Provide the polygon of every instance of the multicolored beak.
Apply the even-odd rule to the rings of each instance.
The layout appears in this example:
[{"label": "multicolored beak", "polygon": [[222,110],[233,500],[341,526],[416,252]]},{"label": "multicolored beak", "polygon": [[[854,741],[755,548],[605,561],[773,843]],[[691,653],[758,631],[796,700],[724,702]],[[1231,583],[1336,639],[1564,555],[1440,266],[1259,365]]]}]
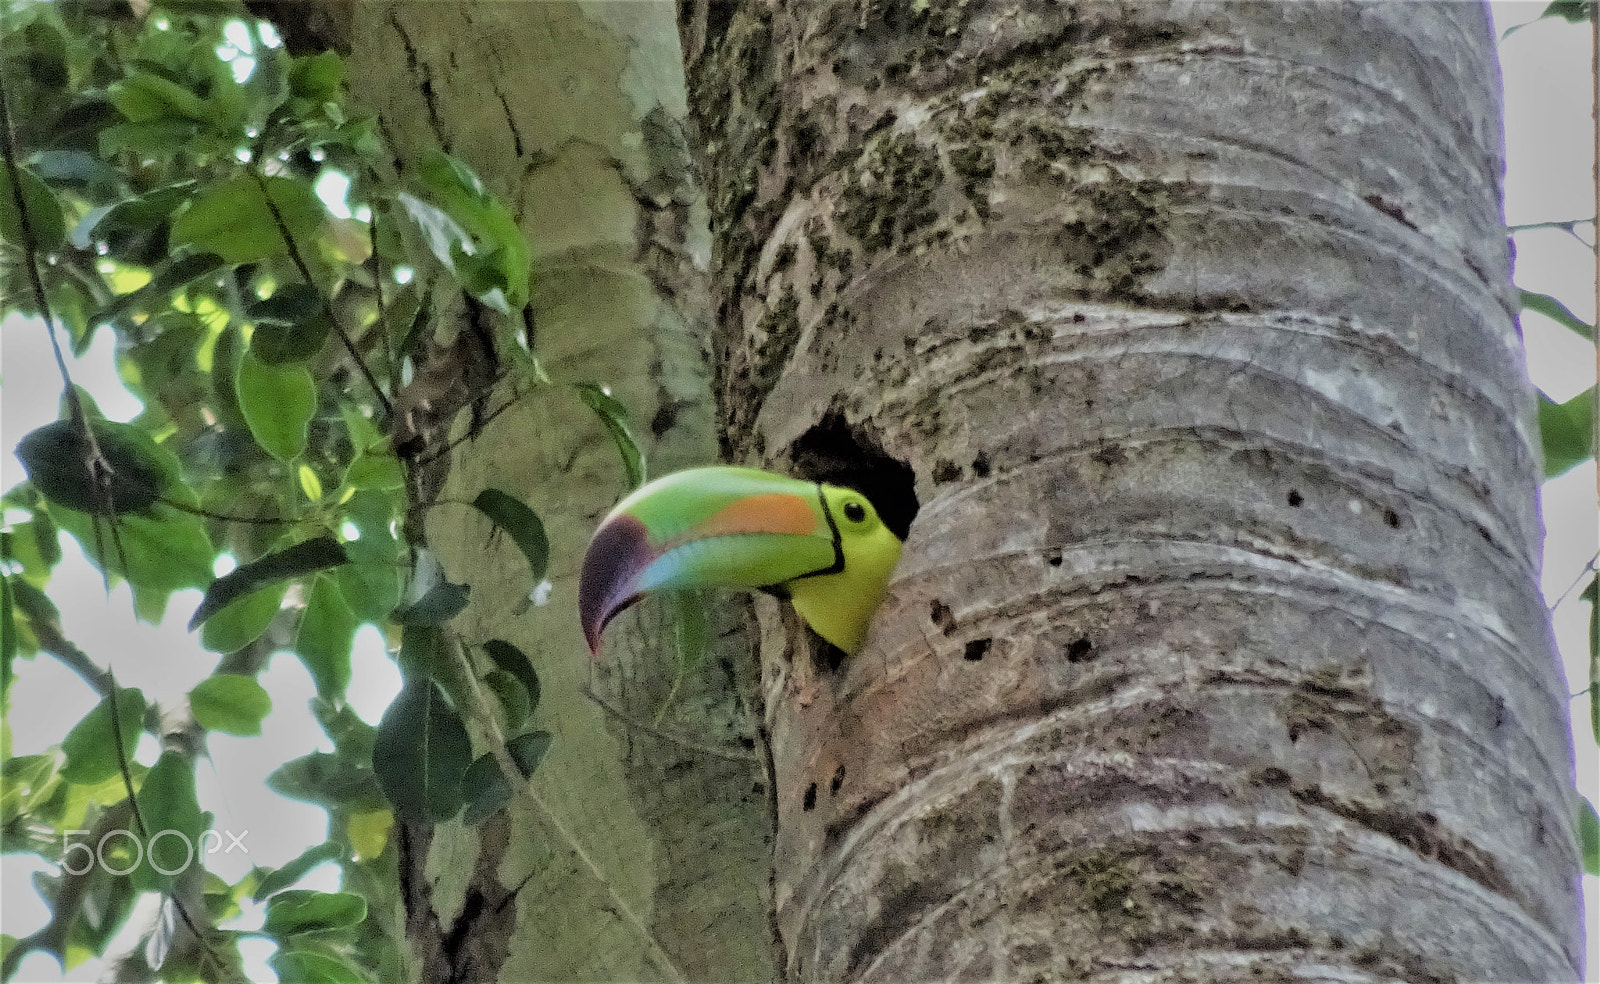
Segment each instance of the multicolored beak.
[{"label": "multicolored beak", "polygon": [[838,523],[831,515],[824,486],[748,468],[719,466],[682,470],[646,484],[625,498],[603,521],[592,538],[582,564],[579,587],[579,609],[582,628],[593,655],[598,655],[602,632],[614,617],[649,591],[711,587],[771,588],[801,578],[841,571],[845,564]]}]

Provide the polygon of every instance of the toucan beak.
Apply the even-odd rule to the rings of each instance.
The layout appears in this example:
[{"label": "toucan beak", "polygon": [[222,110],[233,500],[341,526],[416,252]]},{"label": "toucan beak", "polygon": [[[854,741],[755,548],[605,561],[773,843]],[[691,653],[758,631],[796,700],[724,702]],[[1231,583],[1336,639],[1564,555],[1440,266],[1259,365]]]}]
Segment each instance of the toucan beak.
[{"label": "toucan beak", "polygon": [[774,587],[796,579],[841,570],[845,564],[838,527],[831,516],[820,485],[748,468],[706,467],[680,471],[648,483],[628,496],[607,516],[594,534],[582,563],[579,586],[579,609],[582,628],[592,653],[598,655],[602,632],[611,620],[647,592],[712,587],[751,588]]}]

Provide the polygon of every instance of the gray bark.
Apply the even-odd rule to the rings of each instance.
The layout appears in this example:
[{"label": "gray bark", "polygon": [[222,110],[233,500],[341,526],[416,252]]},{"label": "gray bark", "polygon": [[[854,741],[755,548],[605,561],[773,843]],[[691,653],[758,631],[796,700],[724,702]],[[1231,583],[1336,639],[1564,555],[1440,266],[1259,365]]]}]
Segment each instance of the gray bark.
[{"label": "gray bark", "polygon": [[1564,696],[1537,584],[1537,463],[1499,199],[1502,159],[1497,67],[1486,11],[1472,4],[749,3],[684,6],[692,98],[703,129],[718,259],[716,345],[724,447],[734,458],[805,470],[858,454],[858,477],[880,478],[901,511],[915,505],[886,462],[910,466],[920,511],[865,653],[831,664],[775,604],[763,602],[763,664],[777,775],[776,903],[791,980],[1275,979],[1573,980],[1582,950]]}]

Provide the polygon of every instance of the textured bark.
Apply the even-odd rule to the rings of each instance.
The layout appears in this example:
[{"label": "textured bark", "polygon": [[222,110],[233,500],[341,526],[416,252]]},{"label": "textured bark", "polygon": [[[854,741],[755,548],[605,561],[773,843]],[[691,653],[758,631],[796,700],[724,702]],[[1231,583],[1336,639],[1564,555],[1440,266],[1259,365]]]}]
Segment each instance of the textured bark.
[{"label": "textured bark", "polygon": [[[606,382],[629,411],[656,473],[715,456],[705,337],[706,208],[689,167],[681,59],[670,5],[644,2],[554,3],[331,3],[298,11],[322,39],[345,39],[357,102],[377,112],[398,171],[436,146],[466,161],[515,212],[534,249],[533,348],[554,386],[504,372],[512,362],[483,325],[493,314],[458,300],[449,306],[401,404],[411,409],[432,445],[462,441],[431,473],[439,504],[426,512],[427,545],[439,554],[450,578],[472,586],[472,605],[454,624],[468,646],[501,637],[529,654],[544,685],[538,723],[555,735],[533,783],[561,830],[524,797],[476,830],[455,822],[399,836],[406,929],[419,980],[759,980],[771,977],[768,883],[770,814],[746,698],[755,695],[749,643],[717,649],[679,682],[668,627],[608,635],[606,664],[592,668],[575,612],[577,562],[594,524],[625,490],[620,458],[599,421],[566,383]],[[516,493],[542,516],[550,538],[552,594],[544,608],[529,603],[526,564],[514,547],[464,504],[488,486]],[[610,715],[582,692],[587,686],[632,723]]]},{"label": "textured bark", "polygon": [[[704,131],[716,253],[718,390],[726,451],[783,468],[857,470],[902,515],[921,507],[874,633],[859,658],[827,661],[787,613],[764,601],[763,667],[777,773],[776,901],[790,979],[844,981],[1125,979],[1572,980],[1582,950],[1564,696],[1536,583],[1538,467],[1499,206],[1502,160],[1497,67],[1485,10],[1468,4],[1107,4],[752,1],[683,6],[692,100]],[[912,469],[914,490],[898,482],[891,461]]]}]

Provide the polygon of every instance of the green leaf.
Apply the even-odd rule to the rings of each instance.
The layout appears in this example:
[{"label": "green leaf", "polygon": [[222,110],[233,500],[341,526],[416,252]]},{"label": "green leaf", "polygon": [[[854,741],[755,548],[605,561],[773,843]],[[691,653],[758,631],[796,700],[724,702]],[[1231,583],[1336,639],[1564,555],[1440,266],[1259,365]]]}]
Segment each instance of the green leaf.
[{"label": "green leaf", "polygon": [[280,949],[267,960],[280,982],[292,982],[296,984],[370,984],[370,980],[356,967],[341,955],[324,951],[301,948]]},{"label": "green leaf", "polygon": [[134,878],[141,888],[158,888],[169,883],[169,879],[194,864],[203,862],[200,834],[205,824],[197,799],[195,788],[195,769],[193,760],[174,750],[163,753],[144,779],[139,789],[137,800],[145,829],[144,860]]},{"label": "green leaf", "polygon": [[459,717],[431,678],[410,678],[380,721],[373,757],[374,771],[398,817],[421,822],[440,822],[454,816],[462,807],[462,780],[471,759],[469,738]]},{"label": "green leaf", "polygon": [[51,186],[65,185],[84,189],[96,198],[114,195],[123,183],[121,173],[95,155],[82,150],[37,150],[27,156],[28,164],[35,174]]},{"label": "green leaf", "polygon": [[205,596],[188,623],[188,630],[192,631],[235,600],[281,581],[299,577],[347,563],[344,547],[333,537],[325,535],[280,550],[243,565],[210,583]]},{"label": "green leaf", "polygon": [[11,584],[11,589],[15,611],[31,622],[59,623],[59,611],[46,595],[36,587],[25,580],[14,579]]},{"label": "green leaf", "polygon": [[[67,952],[102,953],[119,929],[123,927],[137,900],[136,878],[114,878],[98,864],[94,869],[82,878],[69,878],[62,888],[78,898],[93,900],[92,906],[83,906],[84,911],[95,912],[98,917],[96,921],[71,918],[78,913],[67,910],[62,920]],[[127,860],[108,862],[107,867],[126,868],[134,862],[130,849]],[[119,835],[118,840],[106,844],[108,856],[113,842],[124,848],[131,848],[131,841]],[[119,829],[128,829],[129,824],[123,823]]]},{"label": "green leaf", "polygon": [[[203,425],[207,419],[198,409],[205,401],[207,382],[197,375],[197,353],[209,340],[210,329],[195,315],[172,308],[170,299],[160,301],[161,309],[146,319],[139,329],[139,340],[131,340],[120,349],[118,375],[126,386],[149,405],[161,405],[176,411],[179,417],[191,416],[196,425]],[[145,420],[153,423],[160,410],[153,408]],[[217,439],[214,431],[209,439]]]},{"label": "green leaf", "polygon": [[1600,820],[1593,805],[1585,797],[1579,796],[1580,803],[1578,823],[1581,843],[1584,870],[1587,874],[1600,876]]},{"label": "green leaf", "polygon": [[5,706],[5,696],[9,690],[12,674],[12,664],[18,649],[11,575],[0,574],[0,706]]},{"label": "green leaf", "polygon": [[311,702],[313,713],[340,754],[362,761],[369,761],[375,741],[376,729],[361,719],[348,704],[331,702],[320,698],[313,698]]},{"label": "green leaf", "polygon": [[261,733],[261,720],[271,711],[272,701],[268,694],[254,678],[236,674],[221,673],[211,676],[196,686],[189,694],[190,709],[197,723],[208,730],[240,735],[257,735]]},{"label": "green leaf", "polygon": [[61,526],[76,537],[86,552],[102,567],[127,578],[136,591],[148,594],[163,607],[170,591],[207,585],[210,581],[215,552],[198,517],[158,504],[149,515],[125,515],[116,520],[115,538],[105,521],[100,521],[98,537],[91,517],[77,510],[65,509],[52,511]]},{"label": "green leaf", "polygon": [[403,631],[400,648],[395,657],[404,679],[431,677],[439,666],[442,653],[441,634],[435,626],[411,626]]},{"label": "green leaf", "polygon": [[401,596],[400,573],[392,563],[375,562],[371,563],[351,563],[335,571],[333,575],[342,596],[357,618],[363,622],[380,622],[385,620],[399,603]]},{"label": "green leaf", "polygon": [[386,491],[400,489],[404,484],[404,472],[397,458],[389,454],[365,452],[358,456],[351,464],[345,475],[345,482],[357,489]]},{"label": "green leaf", "polygon": [[596,383],[575,384],[580,397],[586,405],[598,415],[617,447],[627,473],[627,482],[629,490],[640,487],[646,480],[646,463],[644,453],[629,428],[627,410],[611,396],[606,388]]},{"label": "green leaf", "polygon": [[14,523],[11,534],[6,541],[9,551],[6,557],[21,566],[22,577],[36,586],[47,583],[51,573],[62,557],[57,528],[46,511],[35,510],[30,520]]},{"label": "green leaf", "polygon": [[[144,512],[176,483],[178,471],[176,459],[139,427],[97,419],[90,424],[100,455],[100,468],[91,472],[91,450],[81,424],[63,418],[33,430],[20,439],[15,452],[34,485],[48,501],[84,512],[110,516]],[[95,480],[96,474],[105,476],[102,484]]]},{"label": "green leaf", "polygon": [[236,380],[236,387],[240,408],[257,443],[275,457],[286,462],[295,458],[306,448],[308,426],[316,411],[317,393],[315,381],[308,368],[298,363],[278,366],[266,364],[250,351],[242,356]]},{"label": "green leaf", "polygon": [[195,140],[201,133],[201,125],[187,118],[170,117],[141,123],[128,122],[106,127],[98,132],[98,144],[101,156],[110,158],[126,152],[155,156],[169,154],[174,146],[182,146]]},{"label": "green leaf", "polygon": [[201,645],[205,650],[226,654],[238,651],[258,639],[278,613],[287,590],[287,584],[278,582],[232,600],[204,621],[201,631]]},{"label": "green leaf", "polygon": [[340,414],[346,425],[352,447],[359,452],[387,446],[387,440],[374,421],[349,403],[340,406]]},{"label": "green leaf", "polygon": [[1593,9],[1593,0],[1553,0],[1540,15],[1540,18],[1559,18],[1571,23],[1583,23],[1589,20]]},{"label": "green leaf", "polygon": [[432,319],[437,313],[431,304],[432,292],[430,286],[420,298],[414,315],[404,331],[400,333],[399,338],[394,350],[396,357],[403,357],[414,353],[426,333],[433,324]]},{"label": "green leaf", "polygon": [[553,737],[550,732],[540,730],[513,738],[507,744],[507,748],[525,777],[531,776],[550,747]]},{"label": "green leaf", "polygon": [[314,503],[320,502],[324,494],[321,482],[314,469],[305,464],[300,464],[297,469],[297,477],[302,491],[308,500]]},{"label": "green leaf", "polygon": [[372,770],[349,760],[344,755],[316,752],[287,762],[269,775],[266,781],[268,788],[285,797],[312,803],[331,809],[348,805],[381,806],[385,803],[384,794]]},{"label": "green leaf", "polygon": [[73,357],[82,357],[91,346],[101,325],[101,321],[94,313],[98,306],[98,297],[85,282],[63,280],[45,284],[47,301],[58,322],[71,338]]},{"label": "green leaf", "polygon": [[6,758],[4,772],[0,776],[0,822],[9,825],[19,817],[32,815],[29,820],[40,820],[36,813],[42,805],[55,797],[62,784],[62,778],[57,768],[56,756],[49,753],[44,754]]},{"label": "green leaf", "polygon": [[332,318],[317,290],[308,284],[296,283],[281,286],[272,296],[249,305],[245,316],[256,324],[250,340],[250,353],[267,365],[277,366],[306,361],[318,354],[332,330]]},{"label": "green leaf", "polygon": [[529,701],[529,713],[536,709],[540,701],[541,687],[537,674],[529,659],[520,649],[508,642],[496,639],[484,643],[483,648],[499,669],[503,670],[519,682],[526,693]]},{"label": "green leaf", "polygon": [[328,840],[303,852],[295,858],[264,876],[256,887],[252,897],[258,902],[291,886],[319,865],[329,862],[339,862],[345,860],[345,850],[341,845]]},{"label": "green leaf", "polygon": [[203,344],[197,354],[197,360],[200,368],[208,373],[215,405],[231,426],[244,419],[239,408],[236,381],[237,372],[243,357],[244,347],[243,334],[237,326],[230,324],[217,336],[209,354],[209,360]]},{"label": "green leaf", "polygon": [[352,561],[358,563],[383,563],[398,571],[405,548],[396,537],[393,527],[397,518],[397,508],[402,504],[400,496],[374,491],[357,491],[343,506],[340,519],[356,526],[359,537],[346,543],[346,550]]},{"label": "green leaf", "polygon": [[529,562],[531,581],[538,582],[545,577],[548,565],[549,543],[543,524],[537,514],[517,498],[501,490],[492,488],[481,491],[474,501],[474,506],[508,535]]},{"label": "green leaf", "polygon": [[678,672],[681,676],[693,671],[700,663],[709,647],[710,629],[707,613],[709,609],[704,593],[697,591],[677,591],[670,594],[670,605],[673,615],[674,633],[678,659]]},{"label": "green leaf", "polygon": [[[61,745],[65,761],[60,773],[67,782],[83,785],[94,785],[108,780],[119,773],[119,758],[113,736],[113,715],[110,703],[111,697],[106,697],[67,733]],[[116,720],[120,727],[122,759],[130,762],[141,730],[146,706],[145,698],[140,690],[119,688],[117,692]]]},{"label": "green leaf", "polygon": [[136,310],[148,310],[155,313],[170,314],[170,298],[177,291],[191,283],[209,275],[213,277],[229,265],[216,254],[208,253],[188,253],[162,261],[152,272],[152,280],[137,290],[119,296],[99,313],[98,318],[104,321],[116,321]]},{"label": "green leaf", "polygon": [[118,233],[147,231],[166,223],[183,203],[195,195],[198,185],[196,181],[187,179],[156,188],[143,194],[124,199],[103,212],[87,233],[85,240],[104,239]]},{"label": "green leaf", "polygon": [[437,150],[424,158],[412,172],[423,197],[402,193],[396,198],[427,239],[430,250],[478,299],[507,315],[528,303],[531,268],[531,249],[512,215],[465,163]]},{"label": "green leaf", "polygon": [[354,634],[360,623],[341,595],[338,587],[331,578],[318,576],[310,591],[295,640],[295,651],[315,681],[320,697],[331,700],[339,699],[345,694],[351,679],[351,651]]},{"label": "green leaf", "polygon": [[402,626],[417,627],[426,627],[444,624],[465,609],[469,600],[470,587],[441,580],[431,588],[415,603],[395,611],[392,618]]},{"label": "green leaf", "polygon": [[1595,386],[1558,405],[1540,392],[1538,399],[1538,420],[1545,461],[1545,479],[1554,478],[1594,455],[1594,442]]},{"label": "green leaf", "polygon": [[294,96],[321,103],[339,100],[346,73],[344,63],[335,52],[326,51],[313,55],[294,58],[289,71],[290,90]]},{"label": "green leaf", "polygon": [[268,909],[262,931],[281,940],[299,933],[326,931],[355,925],[366,918],[367,906],[365,898],[359,894],[348,892],[327,893],[301,889],[282,891],[268,900]]},{"label": "green leaf", "polygon": [[463,790],[466,803],[462,818],[464,823],[471,825],[477,824],[500,809],[511,797],[511,787],[492,754],[486,753],[474,760],[468,768],[463,779]]},{"label": "green leaf", "polygon": [[109,86],[107,92],[111,102],[131,123],[147,123],[171,117],[184,117],[199,122],[209,122],[213,117],[213,112],[207,101],[180,84],[158,75],[134,70]]},{"label": "green leaf", "polygon": [[[289,254],[289,247],[277,223],[280,216],[301,257],[309,261],[317,256],[316,245],[328,226],[328,214],[308,183],[284,177],[269,177],[259,182],[254,176],[244,175],[215,185],[200,194],[173,224],[169,239],[170,249],[215,253],[231,263],[245,263]],[[267,195],[279,214],[275,217]]]},{"label": "green leaf", "polygon": [[[35,251],[41,257],[58,251],[66,241],[66,226],[61,207],[50,187],[28,169],[18,166],[16,170]],[[22,216],[17,207],[11,168],[0,163],[0,241],[6,245],[19,247],[30,240],[24,234]]]},{"label": "green leaf", "polygon": [[1528,310],[1544,315],[1588,340],[1594,341],[1594,327],[1579,318],[1561,302],[1550,295],[1523,290],[1520,292],[1521,308]]},{"label": "green leaf", "polygon": [[486,688],[493,694],[503,710],[504,718],[504,729],[512,731],[518,729],[525,723],[532,710],[529,695],[523,685],[507,672],[495,669],[486,674],[483,681]]}]

